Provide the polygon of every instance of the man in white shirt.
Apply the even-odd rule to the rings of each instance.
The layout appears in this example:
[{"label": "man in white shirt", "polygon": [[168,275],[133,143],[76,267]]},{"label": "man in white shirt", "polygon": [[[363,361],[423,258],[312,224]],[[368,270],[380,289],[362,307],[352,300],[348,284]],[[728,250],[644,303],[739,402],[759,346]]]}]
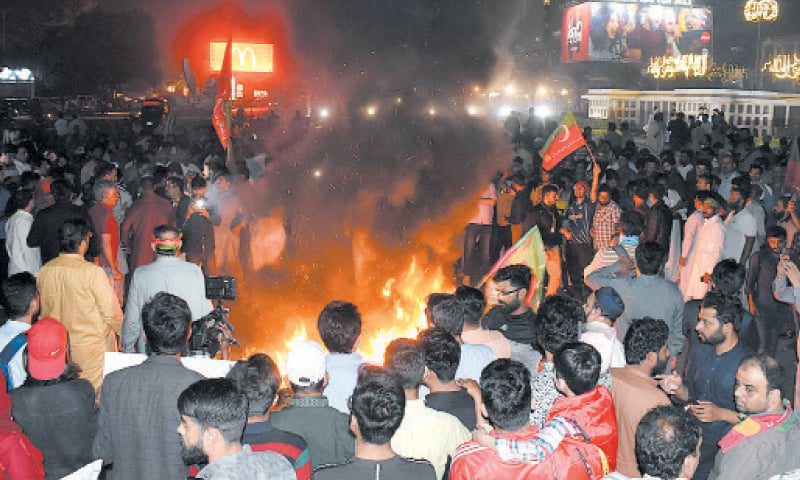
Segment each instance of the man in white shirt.
[{"label": "man in white shirt", "polygon": [[41,267],[41,255],[38,247],[30,248],[27,243],[27,238],[34,220],[32,213],[35,204],[33,191],[26,189],[19,189],[13,195],[12,202],[18,209],[8,220],[5,226],[6,240],[6,248],[9,259],[8,268],[8,276],[21,272],[27,272],[36,275]]},{"label": "man in white shirt", "polygon": [[497,358],[494,351],[487,345],[465,343],[461,337],[464,326],[464,316],[465,312],[463,303],[455,298],[449,298],[434,306],[431,313],[430,326],[440,328],[453,335],[461,346],[461,357],[455,378],[479,380],[484,367]]},{"label": "man in white shirt", "polygon": [[494,209],[497,199],[495,183],[491,182],[481,194],[477,215],[471,219],[465,230],[463,258],[463,271],[465,278],[464,283],[477,284],[490,268],[491,254],[490,248]]},{"label": "man in white shirt", "polygon": [[[726,228],[719,215],[722,200],[716,193],[710,192],[706,197],[701,207],[702,221],[693,240],[693,246],[686,257],[681,259],[682,268],[680,282],[680,288],[685,301],[703,298],[708,290],[710,276],[716,264],[724,258],[724,247]],[[689,241],[688,237],[683,241]]]},{"label": "man in white shirt", "polygon": [[625,306],[621,296],[611,287],[604,286],[589,295],[584,306],[587,322],[583,326],[583,331],[579,340],[593,346],[601,355],[601,372],[608,372],[610,368],[620,368],[626,365],[624,347],[617,337],[614,321],[624,312]]},{"label": "man in white shirt", "polygon": [[357,383],[359,369],[364,362],[363,358],[355,349],[361,333],[361,316],[356,306],[352,303],[340,301],[333,301],[326,305],[320,313],[317,320],[317,326],[320,337],[329,353],[325,357],[328,382],[324,389],[324,394],[327,398],[330,406],[346,414],[351,413],[347,402]]},{"label": "man in white shirt", "polygon": [[719,155],[719,173],[720,183],[717,192],[721,195],[723,199],[728,199],[730,195],[734,178],[741,177],[736,168],[737,167],[731,153],[725,150],[720,150]]},{"label": "man in white shirt", "polygon": [[751,190],[749,182],[746,180],[734,182],[728,201],[731,211],[725,220],[726,228],[723,252],[723,259],[733,259],[745,266],[750,255],[754,249],[758,229],[757,222],[751,211],[745,208],[746,203],[750,196]]},{"label": "man in white shirt", "polygon": [[141,314],[143,306],[157,293],[164,292],[180,297],[188,303],[192,316],[192,321],[202,318],[212,311],[212,305],[205,295],[205,278],[201,270],[197,265],[184,261],[180,255],[181,242],[180,235],[176,228],[168,225],[162,225],[154,229],[152,247],[156,254],[156,261],[135,269],[129,289],[122,328],[122,349],[124,353],[145,352],[145,346]]},{"label": "man in white shirt", "polygon": [[54,123],[54,127],[56,131],[58,137],[64,137],[69,135],[70,131],[69,127],[69,123],[64,117],[64,113],[59,111],[58,115],[58,119]]},{"label": "man in white shirt", "polygon": [[[0,356],[10,356],[7,369],[10,378],[6,379],[8,385],[13,389],[23,384],[27,376],[23,358],[27,340],[14,341],[14,345],[8,346],[15,338],[29,330],[34,318],[39,314],[39,296],[35,278],[30,273],[22,272],[3,280],[0,286],[2,305],[8,318],[4,323],[0,324],[0,352],[4,352]],[[7,387],[0,384],[0,388]]]}]

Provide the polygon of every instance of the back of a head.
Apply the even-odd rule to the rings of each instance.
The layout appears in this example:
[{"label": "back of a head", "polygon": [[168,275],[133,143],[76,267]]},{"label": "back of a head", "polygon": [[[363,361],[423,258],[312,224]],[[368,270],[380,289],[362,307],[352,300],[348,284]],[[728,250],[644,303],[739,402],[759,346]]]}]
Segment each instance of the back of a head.
[{"label": "back of a head", "polygon": [[352,353],[356,343],[361,333],[362,321],[360,313],[354,304],[342,301],[333,301],[326,305],[318,316],[317,323],[318,331],[325,346],[331,353]]},{"label": "back of a head", "polygon": [[639,237],[644,232],[644,219],[642,214],[637,211],[624,211],[620,218],[620,229],[623,234],[627,236]]},{"label": "back of a head", "polygon": [[69,200],[72,193],[72,187],[68,180],[61,178],[57,178],[52,181],[50,185],[50,191],[53,197],[56,202],[67,200]]},{"label": "back of a head", "polygon": [[575,395],[580,395],[588,392],[595,388],[599,379],[601,367],[601,360],[599,352],[591,345],[579,342],[565,344],[554,356],[553,363],[556,377],[563,380]]},{"label": "back of a head", "polygon": [[645,201],[648,199],[651,189],[650,185],[643,183],[633,189],[633,196]]},{"label": "back of a head", "polygon": [[636,430],[635,439],[635,451],[638,465],[642,474],[666,480],[675,480],[681,472],[686,457],[695,454],[701,437],[701,428],[699,423],[692,414],[682,408],[670,406],[660,406],[649,411],[641,420]]},{"label": "back of a head", "polygon": [[713,289],[718,291],[726,295],[737,295],[743,286],[745,281],[746,273],[745,267],[732,259],[726,259],[717,263],[713,269],[711,276],[713,284]]},{"label": "back of a head", "polygon": [[34,197],[34,193],[32,190],[25,188],[20,188],[15,191],[12,196],[11,200],[14,209],[19,210],[27,208],[30,204]]},{"label": "back of a head", "polygon": [[108,162],[103,161],[99,161],[96,165],[94,171],[94,178],[99,179],[107,175],[117,169],[114,165]]},{"label": "back of a head", "polygon": [[436,328],[421,331],[418,337],[419,347],[423,355],[425,366],[436,375],[439,380],[443,382],[449,382],[454,380],[460,362],[461,354],[461,350],[460,346],[454,337],[446,331]]},{"label": "back of a head", "polygon": [[159,292],[149,301],[145,304],[142,310],[142,320],[147,342],[152,352],[157,353],[173,355],[181,353],[186,345],[191,321],[191,312],[186,301],[174,295],[164,292]]},{"label": "back of a head", "polygon": [[539,323],[539,329],[537,335],[540,346],[547,352],[554,353],[560,350],[566,344],[578,341],[579,333],[579,325],[585,322],[585,313],[582,305],[576,300],[570,297],[556,295],[548,297],[543,301],[538,311]]},{"label": "back of a head", "polygon": [[453,297],[445,300],[436,305],[432,310],[431,315],[431,325],[442,329],[454,336],[460,336],[463,330],[465,311],[463,304],[458,300]]},{"label": "back of a head", "polygon": [[248,401],[231,380],[226,378],[216,378],[200,380],[187,387],[180,395],[178,399],[178,409],[181,415],[189,417],[195,420],[203,430],[210,429],[217,429],[227,443],[240,442],[247,421]]},{"label": "back of a head", "polygon": [[480,381],[482,400],[487,412],[489,420],[494,427],[509,432],[520,430],[528,425],[532,394],[530,380],[530,372],[522,363],[508,359],[499,359],[493,361],[484,368],[481,374]]},{"label": "back of a head", "polygon": [[732,324],[735,332],[739,332],[743,311],[740,300],[735,295],[727,295],[718,291],[709,291],[705,296],[702,303],[702,308],[707,309],[714,309],[716,312],[716,318],[721,327],[728,323]]},{"label": "back of a head", "polygon": [[[36,279],[30,272],[21,272],[4,279],[0,285],[0,290],[2,290],[2,305],[8,319],[13,320],[23,317],[27,314],[32,300],[36,297],[37,293]],[[0,325],[5,324],[4,320]]]},{"label": "back of a head", "polygon": [[388,371],[397,377],[404,389],[417,389],[422,383],[424,375],[425,363],[423,355],[415,341],[408,339],[396,339],[388,345],[385,354],[385,366]]},{"label": "back of a head", "polygon": [[624,345],[626,364],[637,365],[642,363],[650,352],[654,352],[657,356],[660,351],[667,343],[669,332],[667,324],[662,320],[646,317],[633,321],[626,334],[624,340]]},{"label": "back of a head", "polygon": [[359,431],[364,442],[376,445],[388,444],[400,425],[405,413],[405,396],[403,388],[396,376],[379,367],[373,366],[365,366],[360,370],[358,380],[350,399],[352,414],[357,423]]},{"label": "back of a head", "polygon": [[272,405],[280,385],[280,373],[274,361],[267,355],[259,353],[250,356],[247,360],[240,360],[236,362],[226,376],[246,397],[249,403],[248,416],[263,416]]},{"label": "back of a head", "polygon": [[464,322],[474,326],[479,326],[486,306],[486,302],[485,297],[479,289],[473,287],[462,285],[457,288],[455,292],[455,296],[462,304],[464,308]]},{"label": "back of a head", "polygon": [[73,219],[63,222],[62,224],[58,229],[60,252],[65,253],[76,253],[82,241],[91,231],[85,220],[81,219]]},{"label": "back of a head", "polygon": [[142,191],[153,192],[155,189],[155,182],[153,177],[149,176],[144,176],[140,181],[139,186]]},{"label": "back of a head", "polygon": [[635,255],[637,267],[643,275],[655,275],[659,273],[666,259],[666,253],[661,245],[655,242],[644,242],[637,246]]},{"label": "back of a head", "polygon": [[531,271],[529,267],[525,265],[509,265],[509,266],[499,269],[492,279],[496,283],[507,281],[515,289],[530,289]]}]

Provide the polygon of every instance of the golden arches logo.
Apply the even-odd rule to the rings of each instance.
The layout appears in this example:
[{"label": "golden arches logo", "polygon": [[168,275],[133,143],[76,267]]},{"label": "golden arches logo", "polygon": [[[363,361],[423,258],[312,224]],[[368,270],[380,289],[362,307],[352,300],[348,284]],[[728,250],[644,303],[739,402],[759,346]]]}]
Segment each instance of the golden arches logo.
[{"label": "golden arches logo", "polygon": [[[272,44],[245,43],[233,42],[231,52],[231,59],[232,63],[231,67],[234,72],[257,73],[268,73],[273,72],[273,62],[274,50]],[[224,60],[225,52],[227,46],[227,42],[210,42],[210,67],[212,71],[220,71]]]}]

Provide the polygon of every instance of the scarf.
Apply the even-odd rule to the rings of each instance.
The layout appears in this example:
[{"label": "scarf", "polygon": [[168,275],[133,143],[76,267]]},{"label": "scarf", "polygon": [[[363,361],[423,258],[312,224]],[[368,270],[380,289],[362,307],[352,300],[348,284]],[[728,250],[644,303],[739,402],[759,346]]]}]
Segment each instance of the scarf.
[{"label": "scarf", "polygon": [[795,416],[791,415],[792,409],[788,401],[783,412],[751,416],[742,421],[731,429],[718,444],[723,453],[727,453],[743,441],[760,433],[776,428],[787,428],[792,425],[797,421]]}]

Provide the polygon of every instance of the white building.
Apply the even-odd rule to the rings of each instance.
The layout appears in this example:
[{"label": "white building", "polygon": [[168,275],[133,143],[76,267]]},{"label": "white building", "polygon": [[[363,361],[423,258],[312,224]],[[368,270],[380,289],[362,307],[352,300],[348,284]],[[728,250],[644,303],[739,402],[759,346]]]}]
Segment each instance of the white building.
[{"label": "white building", "polygon": [[800,126],[800,94],[760,91],[725,89],[677,89],[669,91],[644,91],[613,89],[590,89],[582,98],[588,102],[588,114],[589,118],[606,119],[620,123],[625,120],[633,126],[642,126],[646,124],[654,108],[658,106],[668,119],[669,111],[679,111],[691,115],[696,115],[701,107],[707,107],[710,114],[715,108],[725,112],[726,120],[732,125],[743,128],[750,128],[756,136],[773,135],[785,129]]}]

